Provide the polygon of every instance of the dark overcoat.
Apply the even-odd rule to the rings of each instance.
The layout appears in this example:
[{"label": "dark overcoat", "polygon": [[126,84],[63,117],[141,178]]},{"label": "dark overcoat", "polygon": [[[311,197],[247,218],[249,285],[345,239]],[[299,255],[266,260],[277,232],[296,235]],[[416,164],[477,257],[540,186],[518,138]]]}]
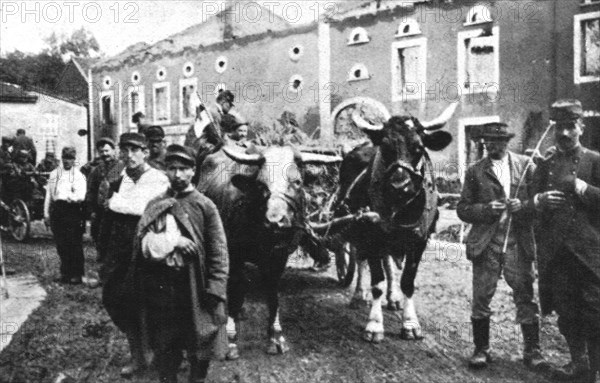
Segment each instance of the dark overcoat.
[{"label": "dark overcoat", "polygon": [[[573,150],[566,152],[554,151],[539,163],[533,178],[532,189],[532,194],[540,193],[551,190],[559,190],[566,193],[568,202],[565,207],[555,210],[539,210],[538,238],[539,254],[539,283],[541,308],[543,313],[547,314],[554,310],[552,292],[552,263],[554,258],[561,255],[560,251],[565,248],[577,257],[596,277],[600,285],[600,153],[579,146]],[[583,196],[576,195],[574,187],[576,177],[586,182],[588,186]]]}]

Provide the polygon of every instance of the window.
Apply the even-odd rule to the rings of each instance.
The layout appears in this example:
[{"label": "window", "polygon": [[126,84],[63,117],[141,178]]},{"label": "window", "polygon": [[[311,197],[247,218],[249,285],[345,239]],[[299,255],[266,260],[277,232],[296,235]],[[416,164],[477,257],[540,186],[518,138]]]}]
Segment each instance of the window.
[{"label": "window", "polygon": [[153,107],[154,123],[158,125],[165,124],[170,124],[170,83],[166,82],[161,83],[155,83],[153,86]]},{"label": "window", "polygon": [[425,37],[419,38],[407,39],[393,43],[391,51],[392,55],[391,59],[392,77],[392,101],[405,101],[409,99],[418,99],[421,93],[419,90],[421,86],[425,86],[426,81],[427,57],[427,41]]},{"label": "window", "polygon": [[131,79],[132,83],[135,84],[139,84],[140,80],[141,80],[141,76],[139,72],[138,71],[134,71],[132,74]]},{"label": "window", "polygon": [[352,30],[349,36],[347,43],[347,45],[353,45],[367,43],[371,40],[370,39],[367,32],[364,28],[359,27]]},{"label": "window", "polygon": [[367,68],[364,64],[360,63],[356,63],[358,64],[354,64],[348,73],[347,81],[352,82],[350,81],[354,81],[367,80],[371,78],[371,77]]},{"label": "window", "polygon": [[125,89],[126,94],[126,98],[128,109],[128,122],[130,127],[136,127],[136,124],[132,122],[132,116],[136,113],[142,111],[145,115],[145,101],[144,86],[138,85],[130,86]]},{"label": "window", "polygon": [[298,61],[302,55],[303,55],[304,51],[303,47],[300,45],[296,45],[289,49],[289,56],[292,61]]},{"label": "window", "polygon": [[225,56],[221,56],[216,60],[215,65],[215,70],[220,74],[225,72],[227,68],[228,62],[227,58]]},{"label": "window", "polygon": [[420,27],[418,23],[415,19],[409,18],[401,23],[399,26],[395,36],[396,38],[402,37],[420,34],[422,33],[420,29]]},{"label": "window", "polygon": [[103,79],[102,84],[104,89],[110,89],[110,88],[112,85],[112,80],[110,76],[105,76]]},{"label": "window", "polygon": [[467,169],[482,156],[485,155],[484,148],[481,144],[480,137],[481,126],[494,122],[500,122],[500,116],[483,116],[481,117],[475,117],[463,118],[458,120],[458,127],[457,142],[458,150],[457,157],[458,163],[456,164],[460,177],[461,183],[464,182],[464,177]]},{"label": "window", "polygon": [[574,50],[574,80],[575,84],[600,81],[600,12],[591,12],[574,16],[574,40],[573,44]]},{"label": "window", "polygon": [[161,67],[157,69],[156,73],[156,77],[158,81],[163,81],[166,77],[167,73],[165,68],[163,67]]},{"label": "window", "polygon": [[113,91],[103,91],[100,95],[100,107],[99,109],[100,113],[101,123],[105,125],[112,125],[114,120],[113,118],[114,108],[114,95]]},{"label": "window", "polygon": [[465,21],[464,25],[474,25],[479,24],[488,23],[493,21],[490,9],[483,5],[476,5],[469,10]]},{"label": "window", "polygon": [[185,77],[189,77],[193,75],[194,73],[194,64],[191,62],[187,62],[183,65],[182,70],[182,72]]},{"label": "window", "polygon": [[289,89],[292,91],[297,92],[301,91],[303,83],[303,77],[297,74],[291,77],[289,81]]},{"label": "window", "polygon": [[497,93],[499,89],[499,27],[494,27],[490,30],[486,30],[480,29],[461,32],[458,33],[458,45],[457,49],[458,53],[458,83],[462,90],[465,90],[471,93],[481,93],[490,92]]},{"label": "window", "polygon": [[197,78],[191,78],[189,79],[183,79],[179,81],[179,97],[180,103],[179,107],[180,117],[179,116],[180,122],[188,122],[192,121],[195,117],[195,110],[191,107],[190,103],[192,95],[197,91]]}]

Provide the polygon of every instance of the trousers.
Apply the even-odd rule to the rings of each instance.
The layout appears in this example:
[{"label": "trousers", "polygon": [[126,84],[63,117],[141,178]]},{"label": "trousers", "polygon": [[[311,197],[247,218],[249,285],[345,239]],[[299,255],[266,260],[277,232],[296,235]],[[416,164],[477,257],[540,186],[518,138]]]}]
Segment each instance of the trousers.
[{"label": "trousers", "polygon": [[534,281],[533,262],[519,255],[518,245],[508,246],[506,255],[489,247],[477,258],[473,260],[473,284],[472,319],[488,319],[492,314],[490,304],[497,288],[498,281],[503,274],[508,285],[513,291],[513,297],[517,309],[516,322],[523,324],[533,324],[539,322],[539,306],[534,300],[533,285]]},{"label": "trousers", "polygon": [[73,278],[82,277],[84,273],[83,233],[82,226],[83,216],[82,205],[78,203],[68,203],[65,201],[54,201],[50,213],[50,223],[61,264],[60,269],[61,276],[65,278]]}]

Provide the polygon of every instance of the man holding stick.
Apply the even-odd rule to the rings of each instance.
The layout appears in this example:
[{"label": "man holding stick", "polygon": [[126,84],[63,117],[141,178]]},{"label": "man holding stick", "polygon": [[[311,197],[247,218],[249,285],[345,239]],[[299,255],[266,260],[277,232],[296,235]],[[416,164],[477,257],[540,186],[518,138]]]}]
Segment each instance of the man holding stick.
[{"label": "man holding stick", "polygon": [[[534,164],[526,157],[507,151],[508,142],[515,135],[509,132],[505,123],[491,123],[483,126],[482,136],[488,155],[467,170],[465,181],[457,211],[459,218],[473,225],[466,242],[467,256],[473,263],[473,282],[472,321],[475,350],[469,361],[470,368],[484,368],[491,360],[490,354],[489,337],[491,312],[490,303],[495,293],[498,281],[502,273],[512,290],[517,310],[516,321],[521,324],[524,341],[523,361],[526,365],[534,369],[542,369],[548,366],[541,354],[539,342],[539,327],[538,306],[534,299],[533,285],[534,281],[533,264],[535,257],[535,244],[532,225],[533,207],[526,203],[528,199],[527,186],[532,177]],[[506,251],[503,250],[509,217],[511,217],[513,228],[508,234]],[[522,178],[526,181],[518,187]]]},{"label": "man holding stick", "polygon": [[554,372],[556,380],[583,382],[595,382],[595,377],[600,368],[600,153],[582,147],[579,141],[584,129],[582,104],[577,100],[559,100],[551,106],[550,119],[555,122],[555,148],[539,165],[535,172],[532,187],[534,205],[539,214],[539,285],[542,314],[548,314],[555,310],[558,315],[558,327],[568,343],[572,362]]}]

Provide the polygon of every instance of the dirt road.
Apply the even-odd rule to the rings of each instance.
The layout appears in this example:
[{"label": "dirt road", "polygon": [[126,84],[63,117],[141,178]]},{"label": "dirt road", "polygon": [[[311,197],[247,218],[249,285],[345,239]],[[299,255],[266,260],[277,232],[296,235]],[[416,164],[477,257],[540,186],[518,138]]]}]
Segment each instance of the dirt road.
[{"label": "dirt road", "polygon": [[[209,376],[210,382],[439,382],[546,382],[546,377],[529,372],[520,361],[521,342],[518,327],[513,324],[514,308],[507,285],[502,281],[494,305],[494,330],[491,337],[496,359],[491,368],[477,373],[466,368],[466,359],[472,351],[469,317],[471,282],[470,265],[455,247],[431,247],[425,255],[417,280],[417,309],[426,337],[423,341],[411,342],[400,340],[400,322],[395,313],[385,312],[386,337],[382,344],[373,345],[362,340],[362,331],[367,321],[367,310],[352,310],[347,307],[352,289],[341,290],[331,274],[315,274],[307,270],[292,268],[287,271],[282,282],[281,320],[292,351],[282,356],[265,355],[266,310],[261,297],[259,284],[253,277],[247,306],[249,319],[243,323],[240,342],[242,357],[239,361],[213,363]],[[23,326],[5,351],[0,354],[0,382],[53,382],[61,372],[73,377],[75,382],[126,382],[117,374],[128,358],[123,337],[109,321],[101,306],[101,292],[80,287],[64,287],[51,282],[58,270],[58,259],[52,242],[46,239],[36,239],[25,245],[4,241],[4,249],[8,264],[19,272],[29,271],[37,276],[48,293],[48,298]],[[552,362],[565,363],[566,351],[565,344],[557,333],[554,318],[544,320],[542,336],[544,351]],[[89,244],[86,248],[86,270],[91,271],[97,268],[94,249]],[[149,382],[148,377],[128,382]],[[188,372],[182,369],[181,382]]]}]

